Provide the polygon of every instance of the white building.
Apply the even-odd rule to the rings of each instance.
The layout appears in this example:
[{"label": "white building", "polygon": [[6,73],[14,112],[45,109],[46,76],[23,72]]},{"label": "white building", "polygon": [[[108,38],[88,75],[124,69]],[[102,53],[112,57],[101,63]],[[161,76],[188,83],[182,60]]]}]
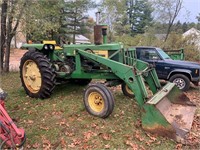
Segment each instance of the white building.
[{"label": "white building", "polygon": [[90,44],[91,43],[89,39],[82,35],[76,35],[75,38],[75,43],[78,44]]},{"label": "white building", "polygon": [[187,31],[184,33],[183,32],[183,37],[186,38],[192,39],[188,41],[192,44],[195,44],[198,48],[199,52],[200,50],[200,31],[194,28],[191,28],[191,29]]}]

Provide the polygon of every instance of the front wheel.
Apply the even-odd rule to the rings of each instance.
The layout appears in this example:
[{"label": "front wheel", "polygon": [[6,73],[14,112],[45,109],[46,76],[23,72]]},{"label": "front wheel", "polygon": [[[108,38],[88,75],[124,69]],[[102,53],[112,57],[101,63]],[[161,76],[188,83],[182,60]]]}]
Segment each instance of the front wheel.
[{"label": "front wheel", "polygon": [[109,116],[112,112],[114,108],[114,99],[112,94],[108,88],[101,84],[92,84],[87,87],[84,94],[84,104],[86,109],[90,114],[101,118],[105,118]]},{"label": "front wheel", "polygon": [[182,74],[176,74],[172,76],[171,76],[169,80],[170,82],[175,83],[178,88],[183,91],[187,91],[189,89],[190,85],[190,81],[188,77]]}]

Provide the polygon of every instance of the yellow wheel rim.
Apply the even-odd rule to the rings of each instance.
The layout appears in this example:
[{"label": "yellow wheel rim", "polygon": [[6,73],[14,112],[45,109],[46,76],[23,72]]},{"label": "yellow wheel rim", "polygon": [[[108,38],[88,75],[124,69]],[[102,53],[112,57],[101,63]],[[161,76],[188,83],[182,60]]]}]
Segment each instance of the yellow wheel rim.
[{"label": "yellow wheel rim", "polygon": [[132,94],[133,94],[133,93],[130,88],[126,85],[125,88],[127,92],[127,93]]},{"label": "yellow wheel rim", "polygon": [[24,63],[23,68],[23,79],[25,84],[29,91],[33,93],[37,93],[40,90],[42,81],[41,76],[40,70],[39,69],[36,63],[32,60],[28,60]]},{"label": "yellow wheel rim", "polygon": [[89,105],[92,110],[96,112],[101,112],[103,110],[105,103],[104,105],[104,100],[100,94],[96,92],[93,92],[89,94],[88,99]]}]

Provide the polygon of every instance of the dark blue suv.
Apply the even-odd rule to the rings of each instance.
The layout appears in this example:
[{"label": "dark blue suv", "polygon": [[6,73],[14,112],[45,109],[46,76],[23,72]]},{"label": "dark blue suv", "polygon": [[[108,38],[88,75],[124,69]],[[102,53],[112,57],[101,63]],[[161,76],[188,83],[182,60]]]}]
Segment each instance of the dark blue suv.
[{"label": "dark blue suv", "polygon": [[137,58],[141,60],[145,61],[151,64],[155,67],[159,79],[161,79],[166,80],[175,83],[178,87],[178,88],[184,91],[188,90],[190,86],[190,82],[191,82],[195,85],[198,86],[200,81],[200,64],[194,62],[182,61],[176,60],[172,60],[162,49],[155,47],[135,47],[136,49]]}]

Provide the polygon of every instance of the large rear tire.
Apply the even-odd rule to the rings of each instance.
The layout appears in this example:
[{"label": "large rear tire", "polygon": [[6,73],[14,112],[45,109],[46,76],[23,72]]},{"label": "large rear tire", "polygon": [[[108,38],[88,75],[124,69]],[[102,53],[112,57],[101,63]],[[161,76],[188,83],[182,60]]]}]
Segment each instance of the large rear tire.
[{"label": "large rear tire", "polygon": [[84,94],[84,104],[86,109],[90,114],[101,118],[105,118],[109,116],[112,112],[114,108],[114,99],[112,94],[109,90],[108,88],[101,84],[92,84],[87,87]]},{"label": "large rear tire", "polygon": [[42,54],[38,52],[34,51],[27,51],[21,59],[20,68],[20,76],[22,84],[26,92],[30,97],[35,98],[39,98],[43,99],[45,98],[49,98],[55,86],[55,76],[56,76],[51,65],[51,64],[47,58]]}]

